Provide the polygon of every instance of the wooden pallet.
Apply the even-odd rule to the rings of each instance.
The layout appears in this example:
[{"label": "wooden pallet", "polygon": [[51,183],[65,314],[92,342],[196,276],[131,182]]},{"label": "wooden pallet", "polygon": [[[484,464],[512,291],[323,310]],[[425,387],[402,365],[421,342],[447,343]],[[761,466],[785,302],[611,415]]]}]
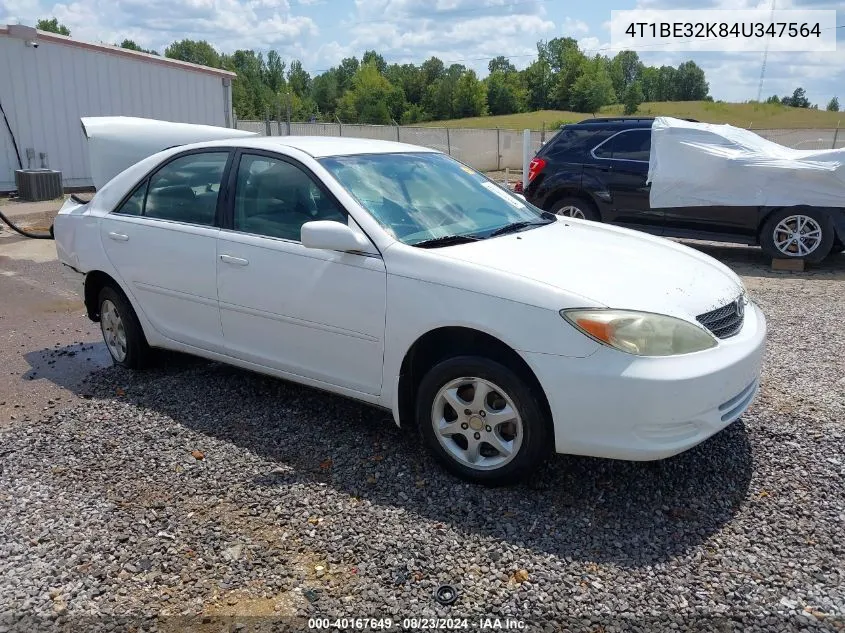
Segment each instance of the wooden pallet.
[{"label": "wooden pallet", "polygon": [[801,272],[805,271],[805,261],[798,259],[784,259],[772,258],[772,270],[777,271],[784,271]]}]

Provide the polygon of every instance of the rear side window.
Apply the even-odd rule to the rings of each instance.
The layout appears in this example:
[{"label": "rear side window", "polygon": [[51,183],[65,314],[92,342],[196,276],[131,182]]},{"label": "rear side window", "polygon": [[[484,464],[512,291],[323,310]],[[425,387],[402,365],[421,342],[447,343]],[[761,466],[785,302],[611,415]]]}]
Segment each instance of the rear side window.
[{"label": "rear side window", "polygon": [[568,128],[564,127],[547,143],[538,155],[551,155],[562,160],[573,159],[579,159],[593,147],[600,142],[608,137],[611,133],[583,128]]},{"label": "rear side window", "polygon": [[146,217],[210,226],[215,224],[217,200],[223,173],[229,155],[228,151],[211,152],[191,154],[177,158],[163,167],[150,178],[144,211]]},{"label": "rear side window", "polygon": [[147,180],[144,180],[136,189],[114,213],[125,215],[139,216],[143,214],[143,208],[147,184]]},{"label": "rear side window", "polygon": [[621,132],[601,144],[593,150],[594,155],[599,158],[648,162],[650,153],[651,129],[635,129]]}]

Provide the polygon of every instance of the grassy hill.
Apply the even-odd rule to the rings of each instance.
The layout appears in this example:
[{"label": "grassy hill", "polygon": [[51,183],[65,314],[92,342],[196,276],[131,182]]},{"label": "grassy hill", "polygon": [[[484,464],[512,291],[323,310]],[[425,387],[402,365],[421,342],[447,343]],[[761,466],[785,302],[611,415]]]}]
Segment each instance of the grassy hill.
[{"label": "grassy hill", "polygon": [[[688,102],[665,102],[643,103],[636,114],[642,116],[672,116],[682,118],[691,118],[710,123],[726,123],[737,126],[756,129],[771,128],[835,128],[840,120],[845,124],[845,112],[831,112],[783,106],[776,104],[744,103],[719,103],[703,101]],[[428,122],[421,125],[436,127],[473,128],[540,129],[544,125],[548,129],[567,123],[580,121],[593,115],[568,111],[545,110],[535,112],[496,116],[492,116]],[[622,115],[622,105],[605,106],[597,116],[613,116]]]}]

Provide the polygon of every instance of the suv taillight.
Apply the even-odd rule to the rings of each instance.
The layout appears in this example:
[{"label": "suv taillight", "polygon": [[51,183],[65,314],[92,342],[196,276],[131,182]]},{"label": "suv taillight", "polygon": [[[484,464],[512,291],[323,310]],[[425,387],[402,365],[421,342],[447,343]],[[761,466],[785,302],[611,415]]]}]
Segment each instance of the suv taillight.
[{"label": "suv taillight", "polygon": [[533,181],[536,176],[544,169],[547,163],[544,159],[540,158],[533,158],[529,164],[528,177],[529,182]]}]

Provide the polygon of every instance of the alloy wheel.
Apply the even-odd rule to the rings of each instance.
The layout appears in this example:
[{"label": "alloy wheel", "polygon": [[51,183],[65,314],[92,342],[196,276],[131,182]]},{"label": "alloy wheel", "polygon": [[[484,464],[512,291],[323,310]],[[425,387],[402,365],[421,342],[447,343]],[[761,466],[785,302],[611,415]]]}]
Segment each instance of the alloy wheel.
[{"label": "alloy wheel", "polygon": [[773,239],[775,247],[782,253],[789,257],[804,257],[815,251],[819,246],[822,240],[822,229],[818,222],[811,217],[804,215],[791,215],[778,222],[773,231]]},{"label": "alloy wheel", "polygon": [[432,405],[431,420],[438,441],[451,457],[461,464],[475,470],[491,470],[500,468],[510,462],[518,454],[523,438],[523,424],[522,419],[511,398],[495,383],[476,377],[464,377],[449,382],[439,390]]},{"label": "alloy wheel", "polygon": [[100,322],[102,331],[106,345],[114,359],[119,362],[123,362],[126,358],[127,354],[127,338],[123,320],[114,303],[110,300],[106,298],[101,307]]},{"label": "alloy wheel", "polygon": [[586,219],[584,212],[580,208],[571,205],[567,205],[560,208],[557,212],[558,215],[580,219]]}]

